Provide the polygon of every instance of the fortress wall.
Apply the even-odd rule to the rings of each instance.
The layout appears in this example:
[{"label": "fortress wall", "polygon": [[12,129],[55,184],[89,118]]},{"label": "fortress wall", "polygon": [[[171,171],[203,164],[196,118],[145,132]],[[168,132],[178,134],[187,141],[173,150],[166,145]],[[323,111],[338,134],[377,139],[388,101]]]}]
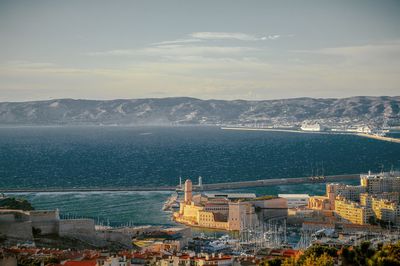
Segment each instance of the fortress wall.
[{"label": "fortress wall", "polygon": [[15,217],[13,213],[3,213],[5,214],[0,214],[0,223],[5,222],[14,222],[16,221]]},{"label": "fortress wall", "polygon": [[121,233],[123,232],[119,232],[113,231],[106,230],[102,231],[96,231],[96,236],[97,236],[102,239],[107,241],[114,242],[122,243],[122,244],[130,247],[132,245],[132,241],[131,237],[127,234]]},{"label": "fortress wall", "polygon": [[58,228],[59,218],[59,214],[58,210],[40,210],[38,211],[30,211],[30,218],[32,222],[32,227],[36,228],[34,229],[39,229],[41,234],[45,235],[50,234],[58,234],[59,229]]},{"label": "fortress wall", "polygon": [[48,221],[45,220],[41,221],[32,221],[32,227],[40,230],[40,234],[45,235],[54,234],[58,234],[59,229],[58,228],[58,221],[56,220],[50,220]]},{"label": "fortress wall", "polygon": [[21,222],[30,221],[30,218],[28,213],[20,210],[0,210],[0,222]]},{"label": "fortress wall", "polygon": [[13,238],[20,239],[26,241],[33,241],[32,226],[30,221],[25,221],[27,222],[0,222],[0,235],[4,235],[8,238]]},{"label": "fortress wall", "polygon": [[37,211],[30,211],[29,214],[30,212],[31,221],[33,222],[37,222],[55,220],[59,220],[59,211],[57,210],[39,210]]},{"label": "fortress wall", "polygon": [[59,235],[61,236],[76,235],[84,234],[90,236],[94,236],[95,234],[95,225],[94,220],[90,219],[73,219],[71,220],[60,220],[59,223]]}]

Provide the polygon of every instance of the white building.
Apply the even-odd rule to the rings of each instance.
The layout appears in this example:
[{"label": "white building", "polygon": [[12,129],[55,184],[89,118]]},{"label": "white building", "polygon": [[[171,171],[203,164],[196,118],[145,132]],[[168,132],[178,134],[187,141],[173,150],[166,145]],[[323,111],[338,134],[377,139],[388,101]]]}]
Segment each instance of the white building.
[{"label": "white building", "polygon": [[356,130],[356,132],[361,133],[371,134],[372,133],[372,129],[368,126],[359,126]]},{"label": "white building", "polygon": [[300,129],[304,131],[323,131],[324,129],[324,128],[321,124],[317,123],[303,123]]},{"label": "white building", "polygon": [[303,206],[307,206],[310,196],[307,194],[279,194],[278,197],[283,198],[285,198],[287,201],[288,208],[294,208]]}]

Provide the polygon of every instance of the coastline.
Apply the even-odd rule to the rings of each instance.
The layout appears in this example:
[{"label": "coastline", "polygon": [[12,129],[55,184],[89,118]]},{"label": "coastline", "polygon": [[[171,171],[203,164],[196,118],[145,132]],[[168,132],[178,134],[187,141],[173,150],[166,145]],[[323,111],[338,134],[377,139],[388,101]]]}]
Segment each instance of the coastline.
[{"label": "coastline", "polygon": [[304,131],[292,129],[286,129],[264,128],[259,128],[237,127],[219,127],[223,130],[228,130],[249,131],[261,131],[282,132],[292,133],[309,134],[314,134],[335,135],[349,135],[356,136],[378,140],[396,143],[400,143],[400,139],[396,138],[381,136],[363,133],[351,132],[335,132],[313,131]]}]

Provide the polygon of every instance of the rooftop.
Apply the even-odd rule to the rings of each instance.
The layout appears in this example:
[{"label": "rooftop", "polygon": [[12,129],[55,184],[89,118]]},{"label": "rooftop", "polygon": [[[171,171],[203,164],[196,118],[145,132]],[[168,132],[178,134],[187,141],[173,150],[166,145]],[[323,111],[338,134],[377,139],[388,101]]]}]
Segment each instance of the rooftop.
[{"label": "rooftop", "polygon": [[205,195],[210,198],[226,198],[233,199],[250,198],[256,198],[256,194],[252,193],[206,193]]},{"label": "rooftop", "polygon": [[278,197],[287,198],[308,198],[311,197],[307,194],[278,194]]}]

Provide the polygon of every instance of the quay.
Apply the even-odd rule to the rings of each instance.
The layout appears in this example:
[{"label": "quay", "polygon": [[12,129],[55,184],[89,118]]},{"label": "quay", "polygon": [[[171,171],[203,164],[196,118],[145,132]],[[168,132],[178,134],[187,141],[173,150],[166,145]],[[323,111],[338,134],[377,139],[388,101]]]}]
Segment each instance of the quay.
[{"label": "quay", "polygon": [[349,174],[347,175],[338,175],[326,176],[322,179],[308,177],[290,178],[285,178],[267,179],[251,181],[232,182],[209,184],[204,184],[200,187],[196,186],[193,187],[193,190],[200,190],[207,191],[211,190],[232,189],[238,189],[252,187],[274,186],[277,185],[291,185],[295,184],[316,183],[321,183],[334,182],[346,180],[358,180],[361,176],[358,174]]},{"label": "quay", "polygon": [[358,136],[363,137],[364,137],[378,140],[391,142],[396,143],[400,143],[400,138],[395,138],[383,136],[374,135],[362,133],[357,134]]},{"label": "quay", "polygon": [[[282,178],[266,179],[250,181],[244,181],[220,183],[203,184],[200,186],[193,185],[193,191],[210,191],[214,190],[237,189],[268,186],[301,184],[308,183],[321,183],[334,182],[346,180],[358,180],[360,175],[358,174],[347,174],[345,175],[338,175],[326,176],[322,178],[301,177],[297,178]],[[5,193],[12,193],[57,192],[116,192],[139,191],[179,191],[182,189],[178,186],[159,186],[157,187],[133,186],[131,187],[83,187],[75,188],[77,187],[67,188],[0,188],[0,192]]]},{"label": "quay", "polygon": [[372,134],[354,132],[334,131],[336,132],[330,131],[305,131],[294,129],[290,129],[268,128],[262,128],[242,127],[221,127],[222,130],[227,130],[248,131],[260,131],[281,132],[291,133],[310,134],[315,134],[336,135],[349,135],[362,137],[369,138],[377,140],[390,142],[395,143],[400,143],[400,138],[396,138],[376,135]]}]

